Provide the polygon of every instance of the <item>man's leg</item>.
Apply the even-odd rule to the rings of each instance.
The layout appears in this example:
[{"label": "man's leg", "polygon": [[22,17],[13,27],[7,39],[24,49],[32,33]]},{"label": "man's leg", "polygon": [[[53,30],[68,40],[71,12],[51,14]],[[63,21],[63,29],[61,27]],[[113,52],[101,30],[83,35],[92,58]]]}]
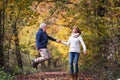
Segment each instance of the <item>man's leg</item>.
[{"label": "man's leg", "polygon": [[47,57],[49,60],[51,58],[50,51],[49,53],[48,48],[46,51],[48,56]]},{"label": "man's leg", "polygon": [[50,54],[49,53],[47,49],[42,49],[38,52],[40,52],[41,57],[34,59],[35,64],[36,63],[39,63],[48,59],[49,59]]},{"label": "man's leg", "polygon": [[42,59],[44,59],[44,51],[45,50],[41,49],[39,50],[39,54],[42,56],[37,58],[33,60],[32,59],[32,64],[33,68],[36,68],[37,70],[37,66]]},{"label": "man's leg", "polygon": [[32,61],[33,65],[33,68],[37,68],[37,65],[41,62],[48,60],[50,58],[50,54],[47,49],[40,49],[39,52],[41,56],[42,57],[39,57],[35,59]]}]

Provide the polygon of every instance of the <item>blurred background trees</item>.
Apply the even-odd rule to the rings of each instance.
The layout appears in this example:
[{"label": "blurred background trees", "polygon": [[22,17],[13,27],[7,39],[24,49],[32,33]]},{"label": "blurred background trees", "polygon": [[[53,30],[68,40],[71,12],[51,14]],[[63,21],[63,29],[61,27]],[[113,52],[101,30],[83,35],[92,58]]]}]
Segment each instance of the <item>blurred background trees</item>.
[{"label": "blurred background trees", "polygon": [[[93,75],[95,75],[95,78],[99,80],[107,80],[112,79],[112,80],[116,79],[120,77],[120,31],[119,33],[120,27],[120,1],[118,0],[33,0],[0,0],[0,67],[4,69],[6,72],[15,73],[19,73],[23,70],[28,72],[32,72],[36,71],[31,67],[31,60],[39,55],[38,54],[38,53],[35,42],[35,35],[39,28],[39,24],[42,22],[46,22],[48,24],[48,28],[47,30],[48,34],[58,39],[67,41],[70,35],[72,27],[76,26],[80,28],[82,31],[82,35],[87,47],[87,50],[88,54],[83,56],[81,47],[81,55],[79,60],[79,64],[80,72],[82,72],[88,75],[88,76]],[[48,71],[56,71],[60,70],[60,71],[69,69],[68,52],[68,47],[64,45],[49,41],[48,49],[49,49],[53,57],[48,63],[47,61],[42,64],[39,64],[39,69],[37,70]],[[46,67],[44,70],[43,66]]]}]

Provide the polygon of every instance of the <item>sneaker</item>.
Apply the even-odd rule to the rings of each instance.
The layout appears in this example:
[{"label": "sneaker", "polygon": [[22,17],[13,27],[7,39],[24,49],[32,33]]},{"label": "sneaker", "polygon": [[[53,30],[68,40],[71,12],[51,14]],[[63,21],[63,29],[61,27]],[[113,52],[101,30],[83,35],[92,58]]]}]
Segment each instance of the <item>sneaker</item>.
[{"label": "sneaker", "polygon": [[35,63],[33,59],[32,62],[32,67],[37,69],[37,67],[38,63]]}]

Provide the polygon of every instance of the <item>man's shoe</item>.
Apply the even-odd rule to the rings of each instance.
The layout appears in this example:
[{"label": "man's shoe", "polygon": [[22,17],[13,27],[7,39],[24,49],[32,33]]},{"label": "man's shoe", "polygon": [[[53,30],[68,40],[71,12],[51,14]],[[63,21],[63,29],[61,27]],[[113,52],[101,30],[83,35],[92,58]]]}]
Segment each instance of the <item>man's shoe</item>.
[{"label": "man's shoe", "polygon": [[37,69],[37,67],[38,63],[35,63],[33,59],[32,62],[32,67]]}]

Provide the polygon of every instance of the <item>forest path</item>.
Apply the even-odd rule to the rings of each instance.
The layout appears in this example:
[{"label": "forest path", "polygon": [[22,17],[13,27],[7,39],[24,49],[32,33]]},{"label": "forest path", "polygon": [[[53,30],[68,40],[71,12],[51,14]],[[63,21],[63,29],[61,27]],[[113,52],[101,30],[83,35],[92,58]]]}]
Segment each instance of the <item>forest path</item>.
[{"label": "forest path", "polygon": [[[39,73],[29,74],[29,75],[18,75],[16,78],[17,78],[17,80],[73,80],[73,79],[71,79],[71,78],[68,72],[39,72]],[[80,74],[80,73],[78,74],[78,79],[77,80],[95,80],[92,77],[90,78],[90,77],[86,77],[86,76],[84,76],[83,74]],[[75,80],[75,79],[74,80]]]}]

